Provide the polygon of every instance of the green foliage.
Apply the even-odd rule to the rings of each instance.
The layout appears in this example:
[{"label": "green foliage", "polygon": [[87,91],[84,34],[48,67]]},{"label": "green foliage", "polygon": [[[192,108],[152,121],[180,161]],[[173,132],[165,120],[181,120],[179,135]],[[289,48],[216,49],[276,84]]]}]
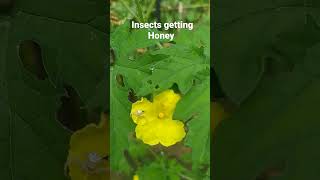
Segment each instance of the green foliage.
[{"label": "green foliage", "polygon": [[95,20],[106,13],[105,4],[85,1],[62,1],[48,2],[32,0],[27,2],[19,1],[14,1],[11,14],[0,18],[0,130],[0,179],[34,179],[61,180],[66,179],[64,168],[68,151],[70,131],[57,120],[57,111],[61,105],[60,97],[66,94],[64,87],[68,85],[75,89],[84,103],[84,109],[95,108],[108,109],[107,102],[107,84],[101,85],[102,81],[106,82],[107,78],[106,64],[107,56],[105,43],[108,39],[105,33],[93,27],[98,24]]},{"label": "green foliage", "polygon": [[179,173],[180,175],[183,171],[184,170],[182,166],[178,164],[175,160],[167,160],[159,158],[158,160],[148,165],[144,166],[142,166],[139,170],[138,168],[137,174],[141,180],[147,180],[151,179],[158,180],[163,180],[167,179],[172,180],[180,180],[180,178]]},{"label": "green foliage", "polygon": [[[189,22],[193,22],[197,23],[197,22],[209,17],[209,0],[164,0],[166,1],[161,1],[160,5],[161,21],[164,22],[172,22],[182,20]],[[124,21],[127,19],[134,19],[138,21],[145,22],[149,22],[158,21],[157,15],[155,11],[156,0],[139,0],[135,1],[127,0],[119,0],[111,2],[111,14],[117,17],[119,21]],[[139,6],[137,6],[137,1]]]},{"label": "green foliage", "polygon": [[233,1],[215,1],[214,5],[216,21],[214,33],[216,41],[214,50],[215,60],[213,64],[221,83],[222,87],[228,98],[239,105],[237,111],[231,115],[231,118],[221,122],[215,130],[213,149],[213,179],[220,180],[277,179],[291,180],[306,179],[319,179],[319,166],[315,165],[319,158],[318,153],[320,149],[319,138],[319,113],[318,109],[320,101],[319,92],[320,88],[319,73],[319,46],[320,38],[318,2],[311,3],[306,7],[305,1],[283,1],[279,2],[263,1],[248,1],[238,4]]},{"label": "green foliage", "polygon": [[183,98],[179,103],[177,107],[176,112],[175,118],[180,119],[186,120],[190,120],[187,125],[188,125],[188,133],[185,141],[186,145],[192,147],[192,160],[194,164],[194,168],[201,164],[206,164],[210,159],[210,108],[209,101],[208,97],[210,97],[210,91],[209,78],[202,83],[198,85],[193,87]]}]

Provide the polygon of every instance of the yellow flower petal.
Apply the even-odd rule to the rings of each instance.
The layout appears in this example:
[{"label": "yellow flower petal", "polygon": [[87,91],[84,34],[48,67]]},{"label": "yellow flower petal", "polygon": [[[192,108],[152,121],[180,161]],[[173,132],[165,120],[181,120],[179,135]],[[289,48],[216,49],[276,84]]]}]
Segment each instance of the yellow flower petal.
[{"label": "yellow flower petal", "polygon": [[109,152],[108,123],[107,116],[101,116],[101,120],[99,125],[91,124],[88,125],[82,129],[75,132],[71,137],[70,142],[70,146],[67,163],[66,164],[69,169],[69,175],[72,180],[102,180],[107,178],[107,171],[108,161],[103,158],[108,156]]},{"label": "yellow flower petal", "polygon": [[159,123],[158,120],[154,120],[154,121],[143,124],[138,124],[135,129],[136,135],[137,138],[142,140],[145,144],[154,145],[159,144],[159,140],[157,136],[156,136]]},{"label": "yellow flower petal", "polygon": [[131,114],[130,112],[131,117],[136,124],[143,124],[151,120],[151,119],[149,118],[153,116],[155,112],[154,111],[153,105],[150,101],[145,98],[140,98],[142,99],[132,104]]},{"label": "yellow flower petal", "polygon": [[108,147],[108,141],[109,141],[107,128],[102,128],[104,124],[105,123],[100,124],[102,125],[101,127],[94,124],[90,124],[88,125],[84,128],[76,132],[71,136],[70,145],[70,149],[69,151],[73,154],[82,155],[80,154],[92,152],[93,150],[101,156],[107,156],[109,150]]},{"label": "yellow flower petal", "polygon": [[133,178],[133,180],[139,180],[139,176],[138,175],[134,175]]},{"label": "yellow flower petal", "polygon": [[137,125],[135,132],[136,132],[136,136],[137,138],[142,140],[145,144],[154,145],[159,144],[159,143],[167,147],[176,144],[176,143],[181,141],[185,136],[186,135],[183,123],[177,120],[174,120],[167,119],[163,120],[155,120],[146,124],[142,125],[141,124]]},{"label": "yellow flower petal", "polygon": [[[158,111],[158,116],[160,116],[160,118],[172,118],[177,103],[180,99],[181,98],[179,94],[174,93],[174,91],[172,90],[166,90],[154,97],[153,103],[155,104],[157,113]],[[161,113],[163,114],[160,114]]]},{"label": "yellow flower petal", "polygon": [[157,137],[158,137],[161,144],[167,147],[175,144],[178,142],[179,142],[184,138],[186,134],[185,132],[184,125],[181,121],[175,120],[165,119],[161,124],[161,126],[158,126]]}]

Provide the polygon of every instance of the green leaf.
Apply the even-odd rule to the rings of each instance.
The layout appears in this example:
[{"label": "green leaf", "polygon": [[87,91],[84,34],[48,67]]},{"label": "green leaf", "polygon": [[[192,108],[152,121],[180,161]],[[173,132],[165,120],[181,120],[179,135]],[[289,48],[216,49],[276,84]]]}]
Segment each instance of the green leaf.
[{"label": "green leaf", "polygon": [[209,164],[210,154],[210,99],[207,97],[210,97],[210,92],[209,77],[202,83],[192,87],[188,93],[183,96],[181,100],[178,104],[173,118],[185,121],[190,120],[187,124],[188,131],[185,140],[185,145],[192,147],[192,156],[193,168],[196,168],[200,165]]},{"label": "green leaf", "polygon": [[197,23],[197,27],[193,27],[195,28],[191,30],[185,29],[180,30],[179,35],[178,33],[176,39],[175,37],[175,42],[178,44],[182,44],[185,46],[199,48],[203,48],[204,50],[204,55],[208,58],[210,59],[210,24],[207,22],[198,24]]},{"label": "green leaf", "polygon": [[[0,178],[7,179],[15,178],[19,179],[26,178],[32,179],[37,177],[51,180],[60,179],[66,179],[64,172],[64,166],[66,159],[68,144],[68,135],[55,120],[54,118],[47,116],[43,116],[42,118],[30,119],[23,119],[13,107],[0,99],[1,115],[1,131],[0,140],[1,152],[3,161],[1,162],[1,166],[6,168],[1,168],[1,173]],[[48,122],[44,125],[43,121]]]},{"label": "green leaf", "polygon": [[307,73],[309,73],[314,76],[319,77],[320,72],[319,67],[320,69],[320,64],[319,60],[320,56],[320,42],[309,49],[308,50],[306,56],[305,62],[304,63],[304,67]]},{"label": "green leaf", "polygon": [[[139,82],[139,76],[143,76],[145,75],[138,70],[122,67],[116,65],[112,67],[110,72],[111,76],[110,88],[111,92],[110,98],[111,98],[110,104],[111,104],[110,110],[111,112],[110,126],[111,142],[111,154],[112,154],[110,158],[111,162],[111,168],[115,170],[128,172],[129,165],[124,156],[124,151],[129,149],[129,136],[134,133],[134,124],[130,117],[131,103],[128,99],[129,88],[128,83],[129,85],[133,82]],[[124,82],[122,85],[117,78],[121,76]]]},{"label": "green leaf", "polygon": [[145,165],[138,169],[137,174],[141,180],[147,180],[151,179],[158,180],[181,180],[180,176],[183,172],[183,168],[176,160],[172,160],[160,158],[159,159],[151,163],[152,164]]},{"label": "green leaf", "polygon": [[[11,25],[9,21],[1,21],[0,19],[0,46],[2,47],[0,50],[0,94],[2,95],[7,94],[6,84],[5,77],[6,56],[7,52],[8,40],[8,36],[10,29]],[[5,95],[3,98],[6,98]],[[8,99],[4,99],[6,100]]]},{"label": "green leaf", "polygon": [[[24,81],[23,77],[30,75],[25,73],[20,65],[19,58],[13,56],[16,52],[16,46],[12,46],[12,40],[8,44],[9,31],[12,24],[8,22],[0,22],[1,37],[4,49],[4,53],[1,53],[0,61],[1,67],[0,73],[1,75],[0,79],[1,85],[0,90],[1,94],[0,99],[1,119],[0,142],[2,159],[1,163],[1,167],[8,167],[6,168],[1,168],[0,179],[32,179],[37,178],[53,180],[58,179],[65,179],[64,171],[63,167],[66,159],[69,138],[69,134],[58,122],[55,117],[57,106],[56,97],[43,94],[29,87]],[[36,174],[33,170],[38,170]],[[13,49],[15,53],[11,53]],[[49,89],[53,87],[45,87]],[[45,162],[46,166],[43,165]]]},{"label": "green leaf", "polygon": [[[107,85],[103,86],[99,83],[106,80],[106,66],[107,52],[105,43],[107,39],[106,34],[89,25],[93,23],[96,16],[104,14],[103,4],[97,2],[77,1],[77,7],[70,13],[71,2],[47,3],[34,0],[27,3],[17,1],[10,17],[0,17],[0,105],[1,113],[0,140],[1,158],[0,179],[35,179],[62,180],[67,178],[64,171],[65,163],[67,158],[70,133],[57,119],[57,111],[61,103],[60,98],[65,93],[63,88],[65,84],[73,86],[85,103],[84,108],[100,107],[107,109],[105,101],[95,101],[96,91],[107,91]],[[39,68],[43,71],[40,79],[38,72]],[[34,47],[38,47],[39,52],[34,52]],[[31,42],[25,46],[23,46],[23,42]],[[31,48],[27,45],[32,45],[37,45]],[[39,53],[36,57],[33,53]],[[35,61],[34,57],[40,58]],[[44,63],[39,66],[39,62]],[[84,9],[88,10],[89,14]]]},{"label": "green leaf", "polygon": [[[285,163],[285,167],[281,170],[284,176],[294,177],[296,173],[292,169],[299,165],[299,159],[302,160],[309,158],[308,153],[294,152],[295,154],[290,153],[298,147],[302,147],[304,142],[319,135],[318,131],[319,123],[317,119],[319,112],[316,105],[320,102],[320,97],[317,92],[320,90],[320,82],[301,71],[301,67],[297,66],[292,72],[283,72],[275,77],[265,77],[255,92],[230,119],[221,122],[215,132],[213,150],[214,171],[213,178],[218,179],[232,179],[243,180],[256,178],[268,169],[272,168],[280,163]],[[311,174],[307,171],[298,173],[303,173],[305,177],[316,178],[314,169],[310,169]],[[312,148],[318,150],[319,145],[317,142]]]},{"label": "green leaf", "polygon": [[[279,34],[295,31],[297,29],[302,29],[307,26],[306,19],[308,14],[315,19],[319,19],[319,13],[315,13],[317,9],[317,5],[313,3],[309,5],[302,0],[291,1],[287,0],[277,2],[269,1],[257,2],[259,1],[249,0],[238,2],[228,0],[226,1],[215,1],[213,6],[215,19],[213,32],[215,41],[213,54],[215,58],[213,64],[220,80],[224,91],[229,98],[236,103],[242,103],[255,89],[261,78],[264,71],[263,66],[264,61],[268,47]],[[310,37],[319,38],[314,33],[310,33],[310,28],[308,31]]]},{"label": "green leaf", "polygon": [[[82,0],[80,1],[76,0],[72,0],[66,1],[60,0],[48,2],[36,0],[31,0],[27,2],[25,1],[15,1],[15,11],[22,11],[26,13],[49,18],[64,21],[64,22],[88,24],[93,21],[98,17],[104,15],[108,12],[107,4],[105,2],[97,0]],[[69,9],[72,8],[72,11]]]},{"label": "green leaf", "polygon": [[[165,58],[162,60],[154,63],[149,66],[152,71],[152,74],[146,78],[142,80],[142,86],[137,93],[139,95],[146,95],[149,93],[156,93],[172,87],[173,84],[177,84],[181,93],[183,94],[187,93],[195,82],[203,80],[199,75],[200,74],[204,73],[209,76],[209,62],[199,56],[194,52],[189,49],[181,48],[171,47],[165,50],[158,50],[161,52],[157,52],[153,54],[173,55],[171,57]],[[187,54],[184,54],[185,51],[192,56],[187,59]],[[195,59],[190,58],[195,56]]]},{"label": "green leaf", "polygon": [[139,177],[139,179],[144,180],[154,179],[155,180],[166,180],[166,169],[163,169],[162,165],[158,162],[154,162],[156,163],[151,163],[150,165],[144,166],[140,169],[138,170],[137,174]]},{"label": "green leaf", "polygon": [[144,29],[132,29],[130,32],[130,23],[125,23],[116,29],[111,35],[111,46],[113,49],[115,53],[116,58],[115,60],[118,65],[129,67],[141,65],[142,64],[137,61],[139,61],[139,57],[136,52],[136,49],[141,48],[146,48],[154,45],[159,41],[151,39],[148,39],[148,30]]},{"label": "green leaf", "polygon": [[[143,70],[142,64],[147,64],[151,61],[149,56],[138,56],[135,51],[138,48],[144,48],[155,44],[155,41],[142,41],[139,39],[145,39],[147,35],[145,30],[134,30],[130,33],[128,23],[117,28],[111,35],[111,47],[115,53],[115,63],[111,68],[110,77],[111,105],[110,109],[111,113],[111,164],[111,168],[116,171],[129,172],[129,165],[124,155],[124,151],[130,149],[129,136],[134,134],[134,124],[130,117],[131,103],[128,98],[129,91],[134,90],[135,93],[141,85],[141,81],[149,74]],[[128,41],[123,41],[124,37]]]},{"label": "green leaf", "polygon": [[[229,9],[218,8],[217,12],[222,13],[228,9],[231,13],[223,19],[218,19],[217,23],[220,27],[216,29],[220,33],[217,38],[219,48],[215,49],[218,54],[214,66],[217,72],[224,90],[231,99],[241,105],[231,118],[221,122],[215,130],[213,148],[213,154],[214,170],[212,174],[214,179],[246,180],[266,176],[266,172],[282,164],[278,173],[269,173],[267,178],[274,179],[313,179],[319,177],[318,171],[315,167],[315,161],[319,158],[315,152],[319,151],[319,144],[315,139],[319,138],[318,128],[320,124],[317,120],[319,115],[316,107],[320,100],[319,92],[320,84],[318,77],[318,62],[319,52],[320,33],[318,24],[319,16],[317,3],[306,3],[298,0],[294,1],[284,1],[277,3],[268,1],[264,2],[248,2],[246,8],[235,8],[237,4],[231,5]],[[259,68],[253,68],[258,62],[262,67],[261,73]],[[225,1],[221,3],[216,3],[217,7],[225,6]],[[230,50],[229,55],[223,48]]]}]

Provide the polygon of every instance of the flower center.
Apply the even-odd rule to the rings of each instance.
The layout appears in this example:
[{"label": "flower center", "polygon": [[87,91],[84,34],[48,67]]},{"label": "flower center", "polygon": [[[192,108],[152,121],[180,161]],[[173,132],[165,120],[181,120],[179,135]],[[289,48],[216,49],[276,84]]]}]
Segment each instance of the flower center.
[{"label": "flower center", "polygon": [[165,114],[162,112],[161,111],[158,115],[159,118],[164,118]]}]

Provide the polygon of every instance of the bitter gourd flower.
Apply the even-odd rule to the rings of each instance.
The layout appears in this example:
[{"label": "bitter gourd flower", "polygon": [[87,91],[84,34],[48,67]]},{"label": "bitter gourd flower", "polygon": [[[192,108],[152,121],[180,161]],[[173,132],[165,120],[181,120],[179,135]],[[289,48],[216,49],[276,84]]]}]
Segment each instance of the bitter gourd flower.
[{"label": "bitter gourd flower", "polygon": [[107,158],[109,153],[109,149],[108,126],[106,115],[105,114],[101,116],[101,121],[99,125],[91,124],[88,125],[82,129],[77,131],[71,136],[69,153],[68,155],[68,159],[66,164],[69,171],[69,175],[72,180],[102,180],[107,179],[108,175],[107,174],[108,163]]},{"label": "bitter gourd flower", "polygon": [[138,175],[134,175],[133,178],[133,180],[139,180],[139,176]]},{"label": "bitter gourd flower", "polygon": [[151,102],[147,99],[143,97],[138,101],[132,104],[132,107],[130,115],[133,120],[137,125],[135,129],[136,135],[137,138],[142,140],[145,144],[154,145],[161,144],[167,147],[175,144],[180,141],[185,137],[186,133],[184,127],[184,125],[181,121],[172,119],[177,103],[181,97],[172,90],[165,90],[165,91],[157,95],[153,98],[153,102]]}]

